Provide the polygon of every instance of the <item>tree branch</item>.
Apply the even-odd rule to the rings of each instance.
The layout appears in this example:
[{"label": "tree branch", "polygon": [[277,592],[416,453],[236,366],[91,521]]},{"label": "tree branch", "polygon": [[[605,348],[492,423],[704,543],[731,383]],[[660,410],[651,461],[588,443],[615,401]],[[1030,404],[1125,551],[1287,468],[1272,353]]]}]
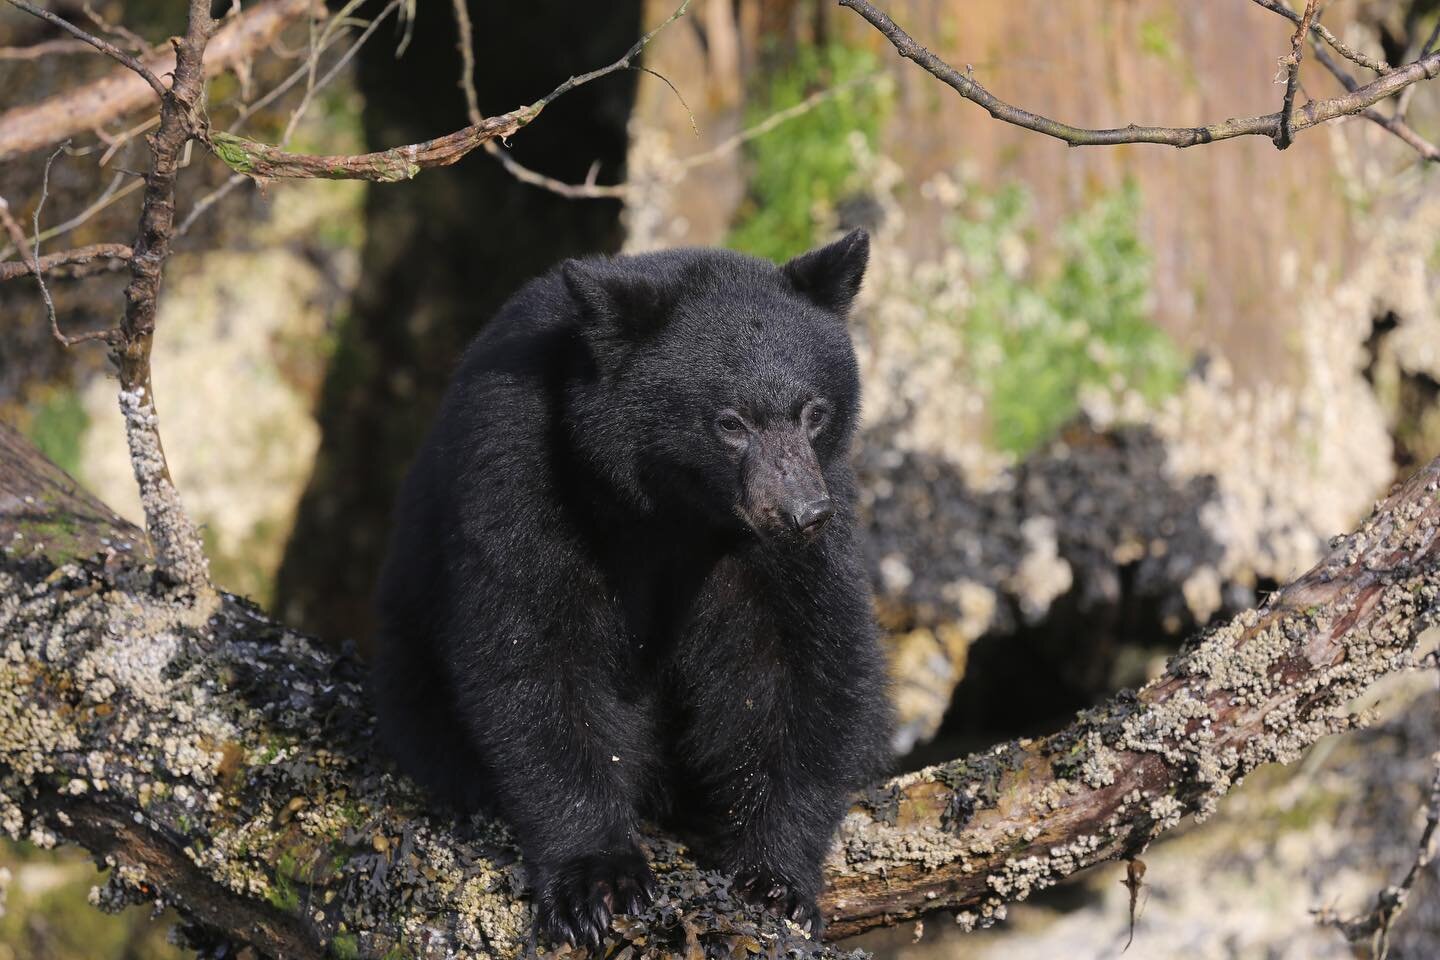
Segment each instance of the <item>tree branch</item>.
[{"label": "tree branch", "polygon": [[[1311,22],[1309,31],[1316,37],[1328,44],[1342,56],[1358,65],[1382,74],[1389,72],[1392,68],[1382,60],[1377,60],[1345,44],[1330,31],[1318,22]],[[1298,26],[1302,23],[1302,16],[1293,10],[1282,0],[1253,0],[1260,6],[1289,20]]]},{"label": "tree branch", "polygon": [[[1058,139],[1073,146],[1113,145],[1127,143],[1157,143],[1181,148],[1244,136],[1279,137],[1284,121],[1282,113],[1230,119],[1202,126],[1184,127],[1130,125],[1118,128],[1093,129],[1078,127],[1030,112],[1001,100],[969,75],[960,72],[914,40],[888,16],[866,0],[839,0],[841,5],[852,9],[888,38],[902,56],[913,61],[967,99],[986,109],[993,118]],[[1440,52],[1435,52],[1386,73],[1345,96],[1313,101],[1296,110],[1288,126],[1291,134],[1339,117],[1357,114],[1417,82],[1440,76]]]},{"label": "tree branch", "polygon": [[494,117],[439,138],[362,155],[323,156],[291,153],[278,148],[224,132],[210,133],[209,145],[215,154],[234,171],[257,180],[292,178],[358,180],[393,182],[411,179],[423,169],[451,165],[489,140],[510,136],[535,118],[543,107],[542,102]]},{"label": "tree branch", "polygon": [[[82,844],[119,864],[101,902],[159,901],[176,907],[193,929],[288,957],[407,955],[422,960],[462,953],[513,956],[523,949],[531,915],[514,849],[502,827],[482,820],[459,824],[386,770],[373,749],[373,728],[353,660],[286,629],[236,597],[221,597],[217,607],[151,591],[123,530],[13,433],[0,429],[0,609],[0,822],[12,835]],[[875,785],[861,797],[842,827],[821,902],[835,938],[938,909],[958,910],[962,924],[983,923],[1004,914],[1004,905],[1099,861],[1134,855],[1188,814],[1205,815],[1249,771],[1266,762],[1291,762],[1320,737],[1353,725],[1347,705],[1382,676],[1411,667],[1415,639],[1440,610],[1440,466],[1438,459],[1401,487],[1316,567],[1256,609],[1192,640],[1158,680],[1137,693],[1123,693],[1050,738],[1014,742]],[[644,915],[617,921],[614,946],[694,953],[816,951],[795,929],[731,899],[727,879],[701,870],[677,843],[653,833],[645,838],[662,894]]]},{"label": "tree branch", "polygon": [[94,48],[86,42],[59,38],[40,42],[27,46],[0,46],[0,61],[24,61],[37,60],[49,56],[79,53],[95,53]]},{"label": "tree branch", "polygon": [[[1395,115],[1387,116],[1375,107],[1366,108],[1360,115],[1386,130],[1416,151],[1422,159],[1431,162],[1440,162],[1440,149],[1418,134],[1403,118],[1402,111],[1398,105]],[[1348,91],[1355,91],[1359,86],[1358,82],[1316,42],[1313,48],[1317,59],[1341,84]],[[1414,86],[1407,88],[1407,92],[1414,90]]]},{"label": "tree branch", "polygon": [[205,77],[202,59],[215,25],[210,15],[210,0],[190,0],[187,35],[174,41],[176,60],[173,84],[162,99],[159,124],[150,140],[152,163],[146,179],[138,233],[130,260],[131,280],[125,291],[125,311],[112,353],[120,378],[120,401],[131,458],[160,574],[199,593],[209,593],[208,564],[199,532],[184,510],[170,474],[159,433],[150,366],[160,285],[174,226],[174,187],[181,156],[188,142],[200,132],[202,122],[196,111],[203,98]]},{"label": "tree branch", "polygon": [[1408,904],[1410,896],[1424,871],[1436,857],[1436,837],[1440,830],[1440,751],[1432,756],[1434,773],[1426,795],[1424,827],[1417,845],[1415,857],[1405,875],[1398,884],[1387,887],[1378,894],[1375,906],[1363,916],[1346,919],[1328,910],[1319,911],[1317,918],[1322,924],[1337,928],[1349,943],[1357,945],[1368,942],[1371,956],[1380,960],[1385,960],[1390,951],[1390,936],[1396,922]]},{"label": "tree branch", "polygon": [[[97,273],[124,269],[132,254],[132,250],[128,245],[117,243],[99,243],[41,256],[38,261],[40,270],[46,274],[70,277],[82,277]],[[34,266],[31,262],[23,260],[0,262],[0,283],[34,273]]]},{"label": "tree branch", "polygon": [[[154,102],[155,90],[129,68],[64,92],[34,104],[12,108],[0,114],[0,162],[92,130]],[[250,7],[224,25],[209,44],[205,67],[207,76],[215,76],[267,47],[286,25],[308,12],[315,0],[265,0]],[[163,78],[175,71],[174,53],[169,51],[139,61],[147,72]]]},{"label": "tree branch", "polygon": [[362,155],[324,156],[297,154],[223,132],[210,134],[209,144],[219,158],[238,173],[260,180],[286,178],[355,179],[385,182],[408,180],[424,169],[451,165],[477,148],[497,138],[502,140],[532,122],[549,104],[574,89],[624,69],[630,69],[642,50],[660,31],[684,15],[691,0],[683,0],[679,7],[662,23],[638,39],[622,57],[611,64],[565,80],[539,101],[495,117],[486,118],[450,134],[426,141]]},{"label": "tree branch", "polygon": [[1306,6],[1291,38],[1291,52],[1279,62],[1285,74],[1285,90],[1278,128],[1274,139],[1277,149],[1286,150],[1293,141],[1293,116],[1294,100],[1299,84],[1299,72],[1307,37],[1315,20],[1319,0],[1306,0]]}]

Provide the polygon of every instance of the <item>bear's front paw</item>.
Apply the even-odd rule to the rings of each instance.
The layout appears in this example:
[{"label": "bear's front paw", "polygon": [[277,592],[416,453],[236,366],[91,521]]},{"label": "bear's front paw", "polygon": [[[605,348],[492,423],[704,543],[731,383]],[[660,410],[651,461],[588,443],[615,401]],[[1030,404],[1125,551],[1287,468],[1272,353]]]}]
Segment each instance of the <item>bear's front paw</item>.
[{"label": "bear's front paw", "polygon": [[539,885],[538,929],[554,944],[569,943],[594,949],[599,947],[615,914],[635,914],[651,904],[654,879],[642,853],[632,847],[618,852],[603,852],[577,857],[543,873]]},{"label": "bear's front paw", "polygon": [[824,924],[813,893],[799,888],[795,884],[764,868],[739,872],[736,876],[733,887],[743,898],[778,916],[785,917],[816,937],[822,932]]}]

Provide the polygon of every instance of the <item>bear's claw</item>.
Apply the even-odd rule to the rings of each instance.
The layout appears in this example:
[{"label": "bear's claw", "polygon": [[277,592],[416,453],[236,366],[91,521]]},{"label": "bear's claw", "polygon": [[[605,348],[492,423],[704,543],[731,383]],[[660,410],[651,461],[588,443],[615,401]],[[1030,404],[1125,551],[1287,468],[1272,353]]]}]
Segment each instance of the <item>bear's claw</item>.
[{"label": "bear's claw", "polygon": [[787,918],[817,938],[823,929],[823,919],[813,895],[797,889],[791,884],[766,870],[762,869],[742,872],[735,877],[734,888],[744,899],[775,915]]},{"label": "bear's claw", "polygon": [[593,949],[600,947],[615,914],[636,914],[651,903],[654,879],[643,855],[634,848],[625,851],[590,854],[574,858],[547,872],[539,885],[540,895],[536,924],[540,932],[554,944],[568,943]]}]

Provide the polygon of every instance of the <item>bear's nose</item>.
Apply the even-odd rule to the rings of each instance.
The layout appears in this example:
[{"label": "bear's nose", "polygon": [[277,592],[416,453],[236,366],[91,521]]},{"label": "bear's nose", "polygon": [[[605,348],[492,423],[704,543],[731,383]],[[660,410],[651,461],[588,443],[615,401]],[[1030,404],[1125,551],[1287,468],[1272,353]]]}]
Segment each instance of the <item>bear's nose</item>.
[{"label": "bear's nose", "polygon": [[833,501],[827,498],[808,503],[800,507],[794,514],[793,519],[797,532],[813,535],[818,532],[833,515],[835,511]]}]

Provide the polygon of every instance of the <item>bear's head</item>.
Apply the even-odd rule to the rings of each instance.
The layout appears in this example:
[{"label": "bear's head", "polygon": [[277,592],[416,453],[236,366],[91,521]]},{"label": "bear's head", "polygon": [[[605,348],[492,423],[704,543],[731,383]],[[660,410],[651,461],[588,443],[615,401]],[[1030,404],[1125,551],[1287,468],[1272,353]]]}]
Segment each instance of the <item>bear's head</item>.
[{"label": "bear's head", "polygon": [[585,365],[566,397],[567,422],[576,448],[626,503],[687,522],[753,533],[768,541],[805,542],[818,536],[849,494],[848,456],[859,406],[859,378],[846,313],[860,287],[868,257],[868,235],[858,229],[832,244],[802,255],[781,266],[728,251],[689,249],[604,260],[567,261],[560,272],[578,310]]}]

